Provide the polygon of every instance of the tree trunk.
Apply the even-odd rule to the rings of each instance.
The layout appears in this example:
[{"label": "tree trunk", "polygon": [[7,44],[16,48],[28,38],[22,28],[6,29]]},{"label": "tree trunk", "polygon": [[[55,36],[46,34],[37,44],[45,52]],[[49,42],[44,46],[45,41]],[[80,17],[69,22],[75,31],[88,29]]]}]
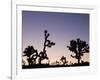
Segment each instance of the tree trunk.
[{"label": "tree trunk", "polygon": [[78,55],[78,64],[80,64],[80,52]]},{"label": "tree trunk", "polygon": [[78,64],[80,64],[80,58],[78,58]]},{"label": "tree trunk", "polygon": [[29,66],[31,65],[30,58],[30,56],[28,60]]},{"label": "tree trunk", "polygon": [[39,64],[41,64],[41,58],[39,58]]}]

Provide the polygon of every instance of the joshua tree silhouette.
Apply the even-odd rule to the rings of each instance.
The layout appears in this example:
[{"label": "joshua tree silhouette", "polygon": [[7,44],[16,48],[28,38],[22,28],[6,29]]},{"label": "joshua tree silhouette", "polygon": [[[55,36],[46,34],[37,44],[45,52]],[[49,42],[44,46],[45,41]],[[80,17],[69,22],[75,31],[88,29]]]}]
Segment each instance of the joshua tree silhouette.
[{"label": "joshua tree silhouette", "polygon": [[33,46],[29,46],[26,48],[25,49],[23,53],[25,54],[23,55],[28,57],[27,61],[28,61],[29,66],[33,64],[33,60],[35,64],[36,62],[36,61],[38,54],[37,50],[35,50]]},{"label": "joshua tree silhouette", "polygon": [[55,45],[55,43],[50,41],[49,39],[48,41],[48,38],[50,35],[47,30],[44,30],[44,34],[45,38],[44,44],[43,51],[42,50],[39,54],[39,61],[38,59],[40,65],[41,63],[41,61],[45,59],[49,60],[48,59],[50,58],[47,57],[46,48],[49,47],[50,48]]},{"label": "joshua tree silhouette", "polygon": [[80,64],[80,60],[82,55],[83,57],[83,53],[89,53],[89,45],[85,42],[87,41],[83,41],[78,38],[79,39],[73,40],[70,41],[70,46],[67,46],[67,48],[71,51],[75,53],[75,56],[71,55],[71,57],[76,58],[78,60],[78,64]]},{"label": "joshua tree silhouette", "polygon": [[66,57],[62,56],[60,60],[62,61],[63,65],[66,65],[67,61],[66,62]]}]

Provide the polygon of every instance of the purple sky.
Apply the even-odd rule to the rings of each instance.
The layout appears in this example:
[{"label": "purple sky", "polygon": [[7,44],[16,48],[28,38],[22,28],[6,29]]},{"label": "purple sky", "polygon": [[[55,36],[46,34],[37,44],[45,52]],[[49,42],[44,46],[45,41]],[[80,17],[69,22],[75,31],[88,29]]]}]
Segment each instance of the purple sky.
[{"label": "purple sky", "polygon": [[[47,48],[47,52],[48,56],[51,60],[52,62],[56,60],[60,59],[61,56],[66,56],[69,61],[75,62],[75,59],[72,59],[70,56],[71,52],[68,50],[66,46],[69,45],[69,41],[73,39],[75,40],[76,38],[80,38],[81,40],[85,40],[89,45],[89,14],[70,13],[64,13],[48,12],[43,12],[27,11],[22,11],[22,21],[23,43],[23,50],[29,45],[33,45],[35,49],[38,49],[38,52],[42,51],[43,47],[44,37],[44,30],[49,30],[47,31],[51,34],[50,35],[49,39],[57,44],[51,48]],[[88,56],[88,54],[83,57],[83,60],[88,61],[89,54]]]}]

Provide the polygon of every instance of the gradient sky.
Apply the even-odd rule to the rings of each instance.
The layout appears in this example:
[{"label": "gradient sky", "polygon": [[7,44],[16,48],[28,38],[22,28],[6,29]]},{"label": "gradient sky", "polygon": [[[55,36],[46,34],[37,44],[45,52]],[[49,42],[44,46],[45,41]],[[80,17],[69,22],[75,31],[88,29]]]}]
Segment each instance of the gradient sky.
[{"label": "gradient sky", "polygon": [[[47,31],[51,34],[50,35],[49,39],[57,44],[51,48],[47,48],[47,54],[50,59],[51,63],[52,62],[56,60],[59,60],[61,56],[66,56],[67,59],[70,63],[70,61],[75,62],[76,62],[76,59],[71,58],[70,56],[71,52],[68,50],[66,46],[68,46],[70,41],[70,40],[74,39],[75,40],[76,38],[80,38],[81,40],[85,40],[89,45],[89,14],[72,13],[63,13],[49,12],[27,11],[22,11],[22,22],[23,42],[22,40],[23,44],[22,46],[23,48],[23,52],[25,48],[29,45],[33,45],[35,49],[38,49],[38,52],[42,51],[43,47],[44,39],[44,30],[49,30]],[[83,58],[84,61],[88,61],[89,59],[89,55],[87,54],[85,54]]]}]

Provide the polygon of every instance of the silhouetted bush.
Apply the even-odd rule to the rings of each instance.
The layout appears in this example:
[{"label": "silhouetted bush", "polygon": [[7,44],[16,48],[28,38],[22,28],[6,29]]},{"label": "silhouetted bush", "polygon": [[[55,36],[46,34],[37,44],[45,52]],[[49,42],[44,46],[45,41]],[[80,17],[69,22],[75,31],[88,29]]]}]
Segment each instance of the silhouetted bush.
[{"label": "silhouetted bush", "polygon": [[66,65],[67,64],[66,57],[62,56],[60,60],[62,61],[63,65]]}]

